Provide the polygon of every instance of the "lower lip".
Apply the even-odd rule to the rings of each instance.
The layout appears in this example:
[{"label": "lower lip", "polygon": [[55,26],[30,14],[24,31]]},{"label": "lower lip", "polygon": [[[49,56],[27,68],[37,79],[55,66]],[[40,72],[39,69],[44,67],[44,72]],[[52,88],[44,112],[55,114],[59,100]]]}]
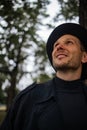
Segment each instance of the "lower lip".
[{"label": "lower lip", "polygon": [[59,59],[67,57],[64,55],[59,55],[58,57]]}]

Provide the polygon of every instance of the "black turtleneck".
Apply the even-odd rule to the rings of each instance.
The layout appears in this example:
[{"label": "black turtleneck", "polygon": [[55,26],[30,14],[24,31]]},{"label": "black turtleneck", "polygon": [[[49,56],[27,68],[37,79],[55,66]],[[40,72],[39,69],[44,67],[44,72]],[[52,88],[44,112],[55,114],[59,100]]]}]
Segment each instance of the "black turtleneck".
[{"label": "black turtleneck", "polygon": [[56,77],[55,79],[54,77],[55,87],[56,85],[56,90],[58,102],[60,106],[61,112],[62,117],[64,121],[64,125],[68,128],[74,128],[72,129],[78,128],[84,130],[82,129],[86,130],[87,128],[87,103],[86,96],[87,96],[85,92],[85,87],[87,87],[87,86],[85,86],[83,82],[79,79],[80,80],[69,81],[65,81]]}]

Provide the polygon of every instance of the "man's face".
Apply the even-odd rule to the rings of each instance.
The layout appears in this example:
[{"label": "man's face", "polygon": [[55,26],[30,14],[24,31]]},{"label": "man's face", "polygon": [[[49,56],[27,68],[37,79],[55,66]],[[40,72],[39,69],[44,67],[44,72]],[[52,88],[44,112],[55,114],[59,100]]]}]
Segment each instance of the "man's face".
[{"label": "man's face", "polygon": [[79,67],[81,68],[84,57],[84,53],[86,52],[82,51],[82,47],[80,41],[77,37],[70,35],[64,35],[62,36],[54,43],[52,55],[52,60],[54,68],[58,71],[59,70],[70,70],[68,69],[73,70],[75,70],[79,68]]}]

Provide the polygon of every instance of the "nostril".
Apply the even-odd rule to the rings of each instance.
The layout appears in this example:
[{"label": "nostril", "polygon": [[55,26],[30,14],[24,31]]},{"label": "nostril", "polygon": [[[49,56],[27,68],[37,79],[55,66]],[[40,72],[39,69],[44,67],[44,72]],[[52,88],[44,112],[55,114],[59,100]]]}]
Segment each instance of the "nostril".
[{"label": "nostril", "polygon": [[64,50],[64,47],[61,45],[60,44],[57,48],[57,50]]}]

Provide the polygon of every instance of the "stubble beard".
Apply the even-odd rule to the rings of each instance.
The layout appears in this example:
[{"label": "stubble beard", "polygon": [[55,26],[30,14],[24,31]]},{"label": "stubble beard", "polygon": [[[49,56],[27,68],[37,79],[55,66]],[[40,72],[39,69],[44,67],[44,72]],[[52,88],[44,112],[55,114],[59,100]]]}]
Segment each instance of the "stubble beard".
[{"label": "stubble beard", "polygon": [[57,73],[57,71],[59,71],[63,72],[72,71],[72,72],[77,70],[79,66],[75,64],[74,66],[74,64],[72,65],[69,64],[69,61],[68,63],[64,63],[61,65],[60,65],[53,63],[53,66]]}]

